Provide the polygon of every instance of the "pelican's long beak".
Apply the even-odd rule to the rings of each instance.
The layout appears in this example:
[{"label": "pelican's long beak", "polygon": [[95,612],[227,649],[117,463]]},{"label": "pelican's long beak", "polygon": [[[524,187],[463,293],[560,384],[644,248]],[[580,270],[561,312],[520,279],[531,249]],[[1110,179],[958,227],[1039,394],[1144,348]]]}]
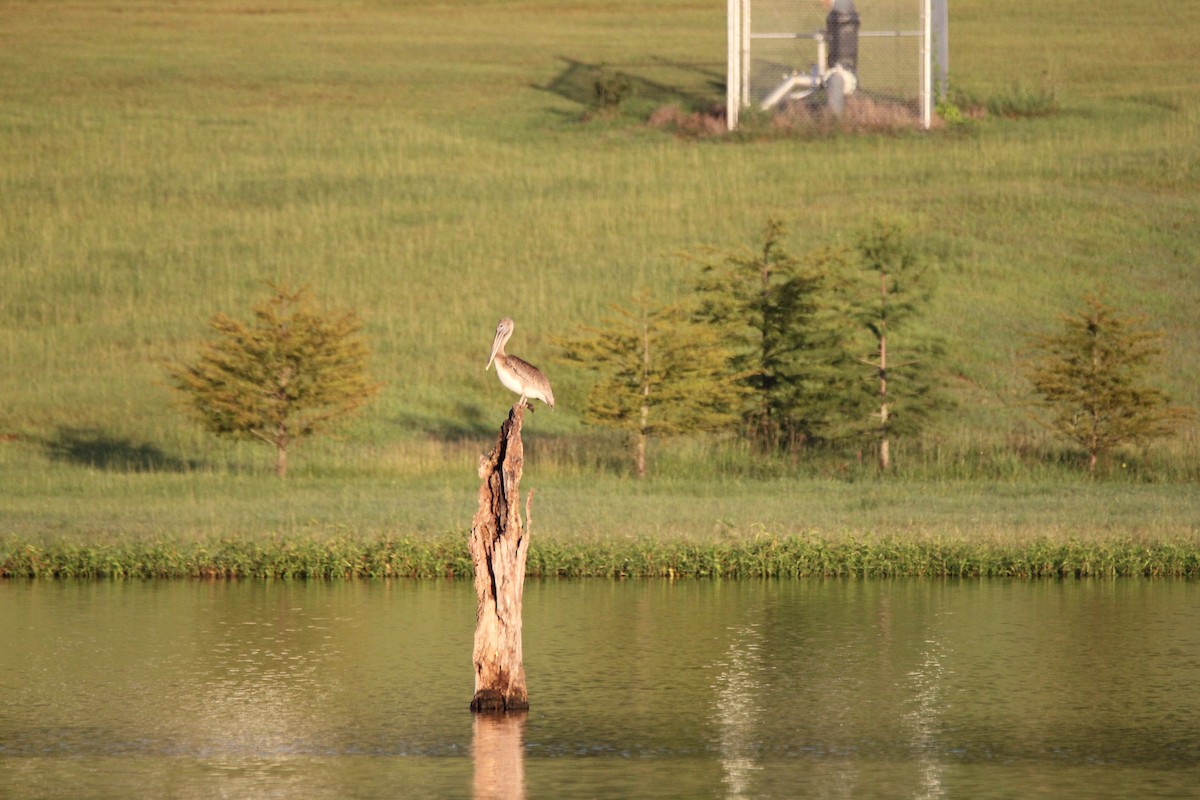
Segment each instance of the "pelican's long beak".
[{"label": "pelican's long beak", "polygon": [[485,372],[489,369],[494,360],[496,355],[503,345],[502,333],[498,331],[494,340],[489,358],[487,363],[485,366]]}]

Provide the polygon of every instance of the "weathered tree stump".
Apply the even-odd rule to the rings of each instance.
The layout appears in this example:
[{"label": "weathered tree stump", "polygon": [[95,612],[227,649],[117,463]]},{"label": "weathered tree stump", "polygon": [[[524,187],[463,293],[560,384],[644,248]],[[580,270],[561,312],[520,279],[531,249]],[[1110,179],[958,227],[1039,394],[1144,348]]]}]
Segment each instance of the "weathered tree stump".
[{"label": "weathered tree stump", "polygon": [[[507,711],[528,709],[528,701],[522,651],[522,601],[529,532],[523,529],[520,508],[519,485],[523,468],[523,445],[521,437],[524,408],[515,405],[501,427],[498,440],[490,455],[480,460],[479,475],[482,481],[478,496],[478,509],[473,521],[469,545],[474,567],[477,613],[473,653],[475,673],[475,689],[471,707],[473,711]],[[531,491],[525,506],[528,518],[532,496]]]}]

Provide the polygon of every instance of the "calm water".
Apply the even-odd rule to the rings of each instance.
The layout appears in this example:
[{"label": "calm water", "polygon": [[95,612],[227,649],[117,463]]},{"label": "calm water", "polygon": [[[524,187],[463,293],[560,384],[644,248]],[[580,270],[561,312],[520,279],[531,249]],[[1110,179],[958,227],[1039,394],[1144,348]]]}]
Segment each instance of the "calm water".
[{"label": "calm water", "polygon": [[1184,582],[814,581],[794,582],[530,582],[526,588],[525,651],[532,710],[524,718],[476,719],[469,713],[474,597],[470,583],[0,583],[0,796],[89,798],[564,797],[1200,797],[1200,584]]}]

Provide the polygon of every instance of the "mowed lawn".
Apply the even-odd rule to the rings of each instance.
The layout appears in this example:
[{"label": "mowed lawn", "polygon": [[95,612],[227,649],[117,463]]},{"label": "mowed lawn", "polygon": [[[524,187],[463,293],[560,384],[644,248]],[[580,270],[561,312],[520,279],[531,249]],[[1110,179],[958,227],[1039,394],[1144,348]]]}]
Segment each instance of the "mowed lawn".
[{"label": "mowed lawn", "polygon": [[[518,326],[510,347],[552,375],[559,409],[527,420],[526,485],[537,488],[535,535],[551,537],[739,537],[800,532],[1009,537],[1200,537],[1200,430],[1193,421],[1172,440],[1122,453],[1093,481],[1029,417],[1020,361],[1027,332],[1048,329],[1086,293],[1100,292],[1167,335],[1157,383],[1181,403],[1200,408],[1200,314],[1200,68],[1194,56],[1200,5],[1070,1],[1052,6],[960,0],[951,7],[951,83],[981,99],[1024,88],[1055,93],[1059,113],[1039,119],[982,119],[962,128],[851,137],[692,140],[645,126],[646,112],[663,104],[701,111],[723,102],[725,5],[711,2],[248,2],[229,0],[41,3],[0,1],[0,536],[89,541],[126,537],[439,534],[467,529],[474,508],[475,466],[514,399],[483,366],[497,318],[512,315]],[[939,287],[923,326],[943,338],[955,407],[918,440],[895,443],[896,475],[877,477],[866,458],[763,460],[736,443],[692,439],[654,444],[649,481],[633,481],[620,438],[580,422],[590,375],[558,361],[552,343],[645,291],[665,302],[687,294],[698,252],[755,246],[769,216],[788,223],[793,253],[848,238],[877,215],[903,218],[918,232]],[[270,281],[309,286],[321,303],[361,313],[383,394],[337,437],[300,446],[287,483],[275,481],[265,447],[212,439],[187,419],[166,387],[166,365],[193,356],[214,313],[245,316]],[[588,118],[596,74],[628,75],[638,89],[622,115]]]}]

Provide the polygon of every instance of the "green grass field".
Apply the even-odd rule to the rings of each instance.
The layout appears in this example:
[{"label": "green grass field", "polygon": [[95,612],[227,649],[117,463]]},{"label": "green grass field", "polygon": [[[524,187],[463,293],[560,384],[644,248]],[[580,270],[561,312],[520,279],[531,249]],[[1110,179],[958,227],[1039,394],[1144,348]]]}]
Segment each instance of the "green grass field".
[{"label": "green grass field", "polygon": [[[956,0],[951,10],[951,84],[978,98],[1033,87],[1054,91],[1060,113],[1033,120],[984,119],[960,130],[812,139],[684,140],[643,125],[645,112],[666,102],[697,110],[721,102],[725,51],[724,4],[689,0],[576,2],[290,2],[259,0],[0,2],[0,533],[16,541],[202,540],[212,536],[434,536],[467,530],[474,507],[476,458],[489,446],[513,398],[483,366],[498,317],[517,319],[512,349],[551,373],[560,409],[527,420],[526,486],[536,488],[534,535],[562,541],[649,537],[692,540],[798,533],[1014,537],[1200,539],[1200,424],[1194,422],[1174,440],[1123,454],[1091,482],[1026,417],[1018,356],[1024,332],[1048,328],[1084,294],[1105,287],[1121,310],[1146,313],[1168,337],[1160,384],[1180,403],[1200,408],[1200,156],[1200,67],[1193,55],[1200,5],[1070,0],[1047,7],[1007,0]],[[654,446],[649,482],[632,481],[618,441],[579,422],[587,376],[555,362],[551,342],[644,289],[665,301],[687,290],[690,252],[755,245],[770,214],[789,223],[793,253],[850,235],[879,214],[905,217],[929,246],[940,287],[927,324],[945,337],[958,407],[921,440],[896,444],[897,474],[883,480],[858,462],[766,463],[731,445],[689,440]],[[274,480],[266,447],[212,440],[180,413],[165,386],[165,364],[190,357],[215,312],[244,316],[271,280],[310,285],[319,301],[362,313],[384,394],[338,438],[299,447],[286,485]],[[623,116],[585,121],[594,69],[604,65],[646,87]]]}]

